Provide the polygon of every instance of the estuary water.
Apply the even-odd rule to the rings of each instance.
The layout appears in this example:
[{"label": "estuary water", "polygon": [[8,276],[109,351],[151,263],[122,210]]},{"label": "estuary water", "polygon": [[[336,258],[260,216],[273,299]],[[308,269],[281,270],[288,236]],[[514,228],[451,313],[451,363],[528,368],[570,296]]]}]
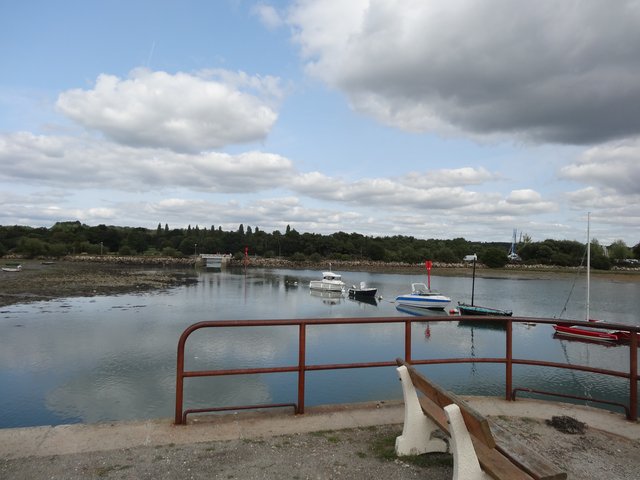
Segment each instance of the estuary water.
[{"label": "estuary water", "polygon": [[[364,282],[378,288],[379,299],[373,305],[343,297],[328,298],[315,295],[308,289],[309,280],[321,278],[321,272],[307,270],[253,269],[199,272],[197,284],[137,294],[62,299],[3,307],[0,313],[0,428],[172,417],[175,403],[176,346],[183,329],[198,321],[342,317],[407,316],[393,303],[396,296],[410,291],[411,282],[426,282],[426,275],[344,272],[343,278],[348,285]],[[186,369],[201,369],[290,366],[297,363],[297,327],[211,329],[195,333],[186,344]],[[307,364],[386,361],[403,356],[403,324],[367,325],[311,326],[307,332]],[[287,373],[185,380],[185,408],[290,402],[296,402],[297,375]],[[513,310],[515,316],[559,317],[574,283],[573,276],[554,279],[509,278],[476,278],[475,304]],[[492,357],[504,355],[504,332],[453,322],[437,322],[438,316],[428,316],[413,325],[413,358],[465,357]],[[555,339],[549,325],[514,325],[514,357],[572,363],[622,370],[629,368],[629,348]],[[399,399],[403,396],[394,368],[370,368],[306,373],[306,405]],[[557,369],[515,366],[514,386],[563,392],[626,403],[628,383],[620,379]],[[640,326],[640,283],[591,278],[591,318]],[[460,394],[504,395],[504,366],[474,363],[420,367],[436,382]],[[471,278],[432,276],[432,287],[451,297],[453,304],[471,299]],[[576,284],[562,319],[583,319],[586,290],[583,279]]]}]

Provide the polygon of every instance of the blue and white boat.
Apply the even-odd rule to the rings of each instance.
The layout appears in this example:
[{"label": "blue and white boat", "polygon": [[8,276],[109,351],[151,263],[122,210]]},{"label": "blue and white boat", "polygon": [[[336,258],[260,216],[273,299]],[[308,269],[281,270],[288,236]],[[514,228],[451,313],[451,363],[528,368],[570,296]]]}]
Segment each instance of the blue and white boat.
[{"label": "blue and white boat", "polygon": [[445,310],[451,302],[450,298],[435,291],[430,290],[424,283],[412,283],[412,293],[397,296],[395,301],[399,305],[436,310]]}]

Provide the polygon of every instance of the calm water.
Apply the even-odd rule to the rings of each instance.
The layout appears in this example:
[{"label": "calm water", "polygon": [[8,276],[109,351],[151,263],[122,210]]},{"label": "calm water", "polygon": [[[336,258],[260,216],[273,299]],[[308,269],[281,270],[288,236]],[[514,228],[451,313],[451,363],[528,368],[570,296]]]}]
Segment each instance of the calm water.
[{"label": "calm water", "polygon": [[[310,294],[307,282],[320,276],[319,271],[267,270],[200,272],[198,284],[153,293],[87,298],[71,298],[7,307],[0,311],[0,427],[11,427],[165,417],[173,417],[177,339],[187,326],[201,320],[383,316],[407,316],[392,303],[396,295],[409,292],[411,282],[427,280],[419,275],[344,273],[346,284],[365,282],[378,288],[383,298],[374,305],[343,298],[324,298]],[[297,331],[296,327],[258,328],[200,331],[187,342],[186,369],[280,366],[297,364]],[[403,329],[402,325],[311,326],[307,333],[307,364],[392,360],[403,355]],[[296,401],[296,377],[293,373],[207,379],[186,379],[184,408]],[[567,298],[574,279],[548,280],[514,279],[476,279],[475,304],[512,309],[517,316],[558,317]],[[381,368],[307,373],[306,405],[401,398],[401,389],[393,368]],[[504,355],[504,335],[501,331],[449,323],[419,322],[413,327],[413,358],[460,357],[464,356],[489,357]],[[551,326],[514,326],[514,356],[619,369],[628,366],[628,349],[554,339]],[[625,401],[629,391],[624,381],[577,372],[516,366],[513,385]],[[633,325],[640,325],[640,283],[591,280],[591,317]],[[470,364],[423,367],[424,371],[438,383],[461,394],[503,394],[504,367],[498,365]],[[451,297],[453,302],[470,300],[471,279],[455,277],[432,277],[432,286]],[[563,318],[583,318],[585,286],[579,281]]]}]

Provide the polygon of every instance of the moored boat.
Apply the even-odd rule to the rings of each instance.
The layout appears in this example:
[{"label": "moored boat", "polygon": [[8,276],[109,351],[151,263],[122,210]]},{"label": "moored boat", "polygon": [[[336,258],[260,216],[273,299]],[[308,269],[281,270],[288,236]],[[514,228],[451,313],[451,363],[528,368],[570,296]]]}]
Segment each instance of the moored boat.
[{"label": "moored boat", "polygon": [[341,275],[335,273],[331,271],[324,271],[322,280],[314,280],[310,281],[309,288],[313,290],[326,291],[339,292],[343,292],[345,288],[346,284],[342,280]]},{"label": "moored boat", "polygon": [[458,309],[461,315],[484,316],[512,316],[512,310],[505,310],[488,307],[479,306],[471,304],[471,305],[463,303],[458,302]]},{"label": "moored boat", "polygon": [[450,298],[438,292],[430,290],[424,283],[412,283],[412,291],[410,294],[400,295],[396,297],[396,303],[400,305],[419,308],[423,308],[435,310],[445,310],[451,302]]},{"label": "moored boat", "polygon": [[20,272],[22,269],[22,265],[20,264],[16,264],[18,265],[8,265],[4,267],[1,268],[2,271],[7,272]]},{"label": "moored boat", "polygon": [[468,255],[464,258],[470,258],[473,263],[472,283],[471,304],[458,302],[458,309],[461,315],[482,316],[512,316],[512,310],[506,310],[489,307],[474,305],[475,283],[475,277],[477,254]]},{"label": "moored boat", "polygon": [[365,282],[360,282],[359,288],[354,285],[348,289],[348,295],[353,298],[366,297],[375,297],[377,292],[377,288],[373,287],[367,287]]},{"label": "moored boat", "polygon": [[[615,342],[620,340],[620,332],[604,329],[592,328],[585,326],[574,325],[570,326],[556,324],[553,327],[557,335],[567,337],[586,339],[596,341]],[[598,320],[590,319],[590,242],[590,213],[587,214],[587,247],[586,256],[587,260],[586,265],[586,300],[585,311],[586,321],[598,324]]]},{"label": "moored boat", "polygon": [[584,326],[572,326],[554,325],[554,329],[557,334],[562,336],[600,341],[615,342],[620,340],[619,332],[602,329],[591,328]]}]

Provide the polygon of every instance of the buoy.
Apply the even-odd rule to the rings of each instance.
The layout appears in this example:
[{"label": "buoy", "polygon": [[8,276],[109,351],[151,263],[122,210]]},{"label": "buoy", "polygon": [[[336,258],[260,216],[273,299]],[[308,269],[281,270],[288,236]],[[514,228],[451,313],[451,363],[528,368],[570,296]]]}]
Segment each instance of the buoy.
[{"label": "buoy", "polygon": [[449,311],[450,314],[453,315],[459,314],[459,310],[455,308]]}]

